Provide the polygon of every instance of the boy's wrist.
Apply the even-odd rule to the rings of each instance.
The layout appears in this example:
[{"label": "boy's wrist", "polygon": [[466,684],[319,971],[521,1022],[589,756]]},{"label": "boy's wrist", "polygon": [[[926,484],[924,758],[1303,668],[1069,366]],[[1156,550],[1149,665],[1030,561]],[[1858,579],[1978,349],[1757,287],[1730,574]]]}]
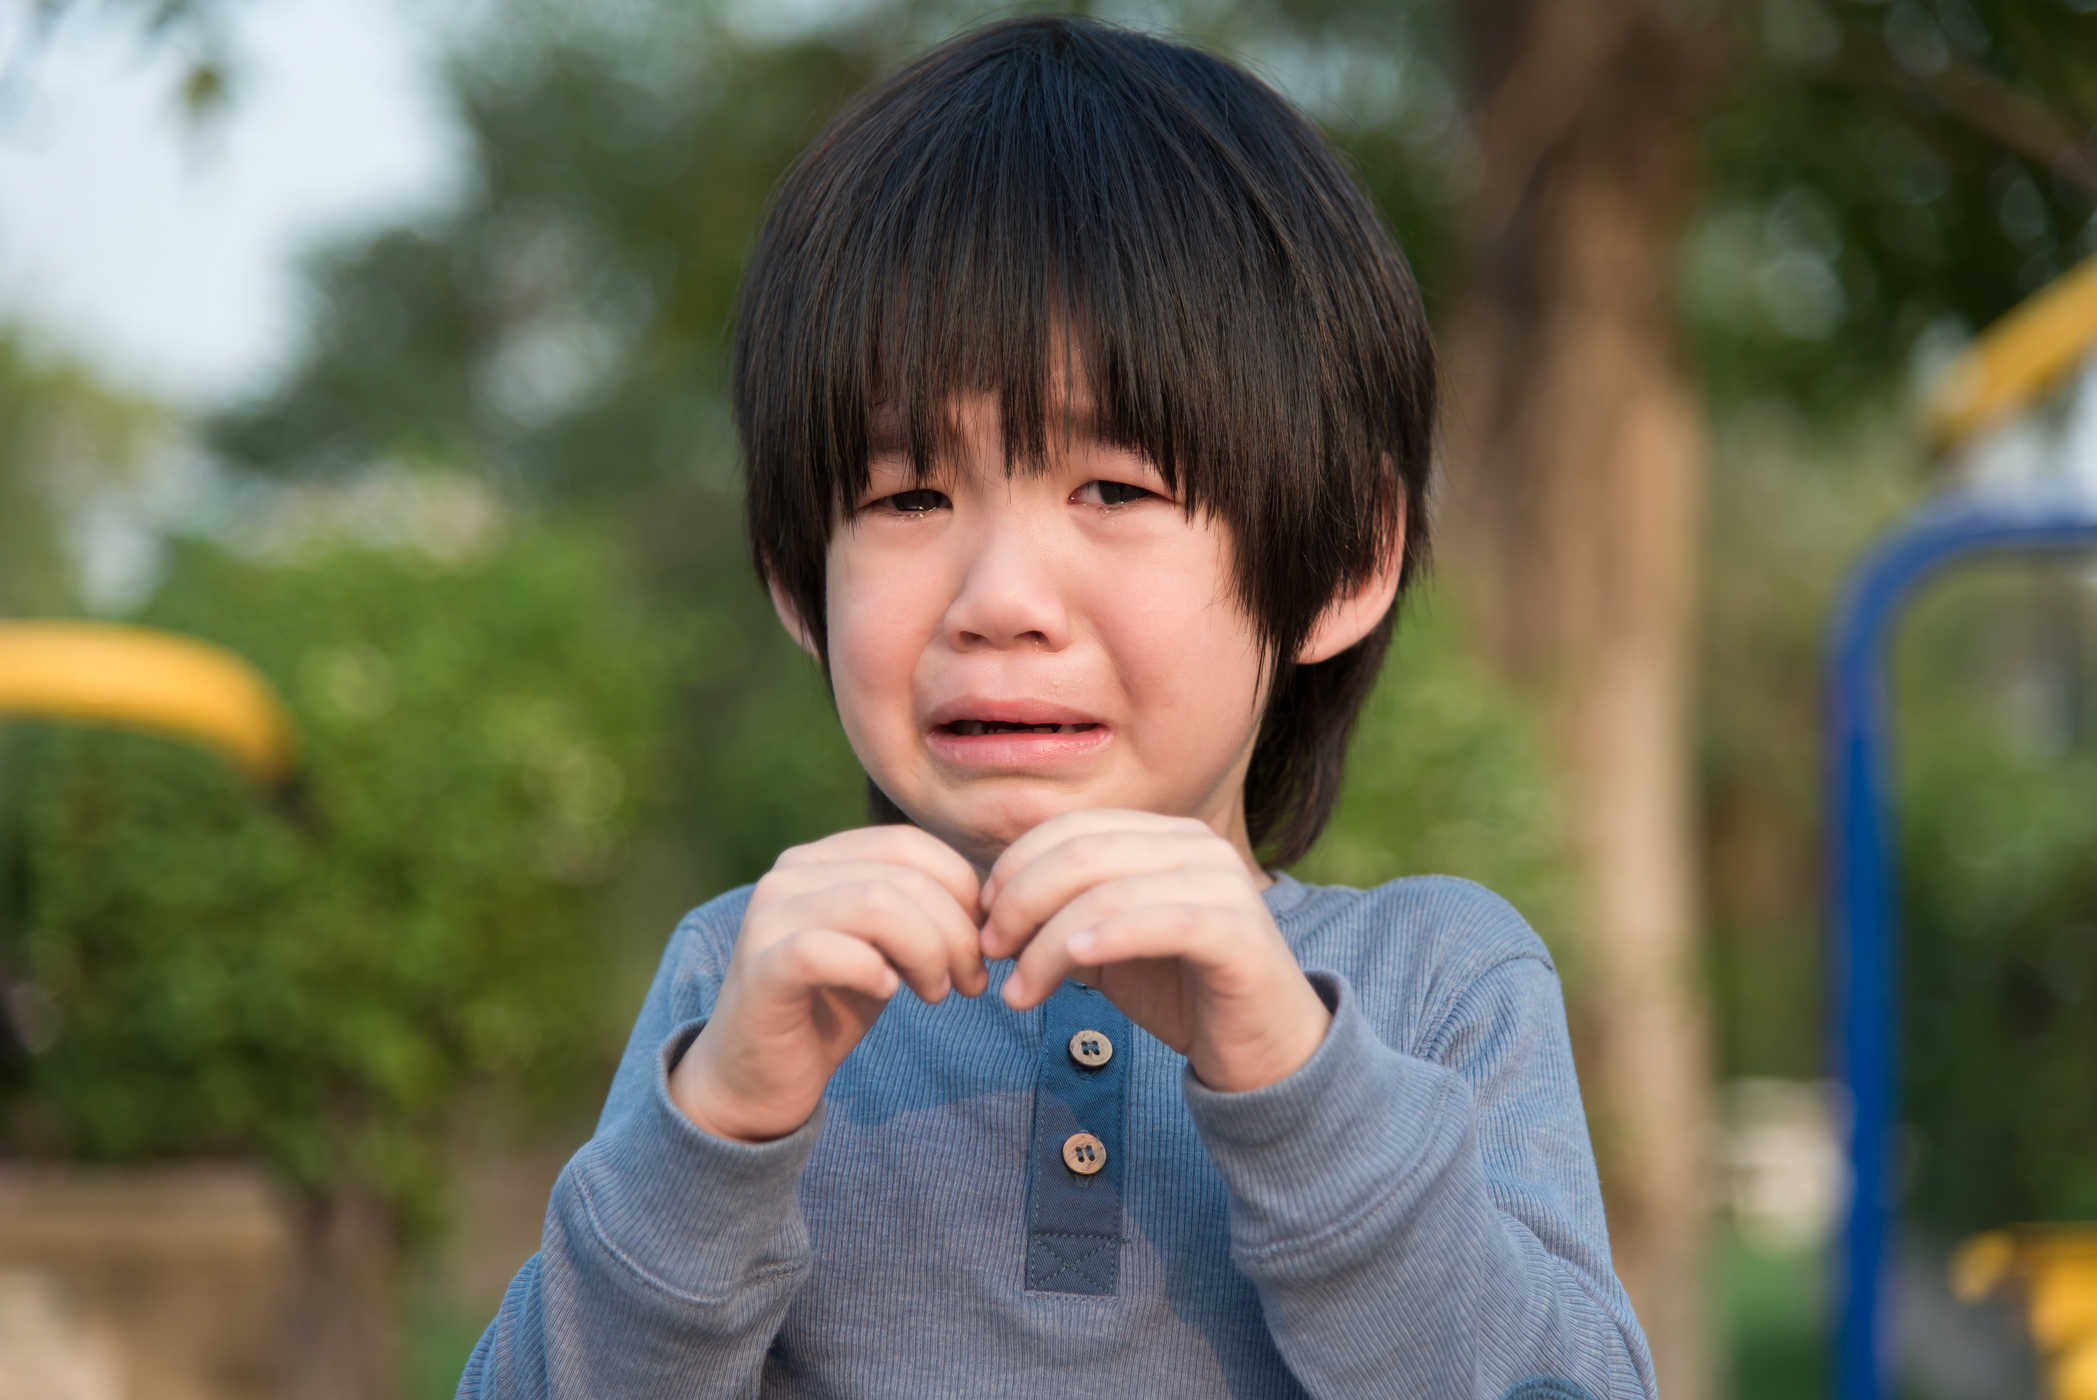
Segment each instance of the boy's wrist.
[{"label": "boy's wrist", "polygon": [[1323,1043],[1333,1022],[1331,1010],[1307,977],[1299,976],[1291,981],[1289,998],[1301,1009],[1282,1024],[1281,1032],[1258,1045],[1230,1044],[1211,1048],[1208,1053],[1190,1054],[1189,1067],[1203,1087],[1222,1093],[1244,1093],[1264,1088],[1289,1077],[1308,1063]]},{"label": "boy's wrist", "polygon": [[705,1050],[706,1033],[703,1029],[669,1071],[668,1096],[680,1113],[705,1133],[727,1141],[751,1145],[773,1141],[792,1134],[806,1118],[783,1126],[762,1116],[739,1111],[711,1073]]}]

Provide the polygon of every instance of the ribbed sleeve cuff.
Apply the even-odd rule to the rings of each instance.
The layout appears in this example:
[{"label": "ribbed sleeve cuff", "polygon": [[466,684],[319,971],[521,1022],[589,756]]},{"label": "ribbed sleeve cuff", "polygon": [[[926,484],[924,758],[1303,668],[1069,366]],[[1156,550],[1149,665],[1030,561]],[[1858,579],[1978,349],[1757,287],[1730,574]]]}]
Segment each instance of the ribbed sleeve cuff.
[{"label": "ribbed sleeve cuff", "polygon": [[1344,1231],[1370,1212],[1406,1208],[1413,1167],[1437,1153],[1437,1140],[1462,1131],[1469,1090],[1451,1070],[1395,1051],[1378,1038],[1345,980],[1325,971],[1308,974],[1332,1015],[1332,1024],[1313,1056],[1288,1077],[1256,1090],[1224,1093],[1203,1085],[1189,1068],[1182,1072],[1182,1089],[1191,1117],[1233,1200],[1232,1234],[1235,1247],[1250,1252],[1315,1243],[1315,1238]]},{"label": "ribbed sleeve cuff", "polygon": [[675,1028],[655,1058],[653,1091],[640,1110],[587,1143],[576,1159],[576,1181],[597,1240],[624,1263],[662,1289],[702,1302],[728,1299],[762,1275],[807,1269],[810,1256],[808,1233],[796,1196],[798,1180],[820,1132],[823,1108],[787,1137],[760,1144],[735,1143],[709,1134],[686,1118],[669,1097],[668,1073],[705,1023],[693,1020]]}]

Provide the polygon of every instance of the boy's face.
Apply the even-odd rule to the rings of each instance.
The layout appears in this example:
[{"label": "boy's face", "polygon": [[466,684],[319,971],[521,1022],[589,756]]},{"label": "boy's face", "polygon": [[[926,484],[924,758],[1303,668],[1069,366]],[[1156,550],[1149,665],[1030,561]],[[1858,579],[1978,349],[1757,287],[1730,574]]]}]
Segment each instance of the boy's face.
[{"label": "boy's face", "polygon": [[[1051,418],[1048,472],[1006,477],[995,398],[973,394],[954,401],[959,453],[924,490],[913,488],[907,457],[877,429],[869,490],[829,540],[827,586],[829,666],[844,733],[870,777],[919,824],[985,869],[1017,837],[1049,817],[1082,807],[1135,809],[1201,819],[1255,864],[1245,826],[1242,791],[1266,692],[1253,624],[1234,598],[1232,542],[1225,526],[1204,515],[1189,520],[1145,458],[1091,438],[1080,402],[1066,441]],[[1037,732],[1007,728],[1019,724],[1058,726]]]}]

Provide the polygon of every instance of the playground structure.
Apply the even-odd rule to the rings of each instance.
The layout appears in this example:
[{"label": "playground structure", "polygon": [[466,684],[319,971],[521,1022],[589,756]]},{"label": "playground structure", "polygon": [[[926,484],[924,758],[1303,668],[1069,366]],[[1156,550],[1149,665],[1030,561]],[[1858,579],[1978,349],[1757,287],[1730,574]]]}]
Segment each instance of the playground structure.
[{"label": "playground structure", "polygon": [[253,667],[225,649],[169,632],[120,624],[64,621],[0,622],[0,712],[101,722],[182,735],[218,749],[259,782],[274,790],[295,781],[296,743],[292,727],[273,690]]},{"label": "playground structure", "polygon": [[[1893,626],[1922,583],[1956,566],[2000,554],[2079,555],[2097,552],[2097,493],[2085,481],[2016,492],[1961,490],[1930,504],[1879,544],[1854,572],[1832,628],[1828,658],[1827,865],[1836,942],[1831,994],[1841,1078],[1848,1094],[1850,1202],[1842,1238],[1836,1373],[1841,1400],[1877,1400],[1887,1393],[1884,1264],[1892,1179],[1888,1143],[1896,1117],[1897,862],[1890,788],[1890,720],[1886,681]],[[2093,358],[2097,345],[2097,258],[2091,259],[2011,312],[1953,366],[1931,408],[1932,430],[1940,450],[1956,449],[2005,422]],[[2022,1290],[2032,1335],[2045,1356],[2051,1400],[2097,1400],[2097,1226],[2026,1225],[1969,1239],[1953,1262],[1953,1287],[1968,1300],[2008,1283]]]}]

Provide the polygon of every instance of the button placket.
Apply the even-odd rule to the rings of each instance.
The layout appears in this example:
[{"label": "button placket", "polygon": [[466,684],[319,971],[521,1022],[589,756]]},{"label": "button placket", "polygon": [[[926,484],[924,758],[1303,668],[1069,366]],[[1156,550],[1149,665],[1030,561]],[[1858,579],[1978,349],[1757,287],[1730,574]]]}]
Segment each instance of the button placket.
[{"label": "button placket", "polygon": [[1028,1290],[1108,1296],[1116,1292],[1123,1221],[1128,1062],[1124,1048],[1132,1031],[1128,1020],[1097,990],[1068,980],[1043,1005],[1043,1021],[1029,1167],[1029,1235],[1025,1274]]}]

